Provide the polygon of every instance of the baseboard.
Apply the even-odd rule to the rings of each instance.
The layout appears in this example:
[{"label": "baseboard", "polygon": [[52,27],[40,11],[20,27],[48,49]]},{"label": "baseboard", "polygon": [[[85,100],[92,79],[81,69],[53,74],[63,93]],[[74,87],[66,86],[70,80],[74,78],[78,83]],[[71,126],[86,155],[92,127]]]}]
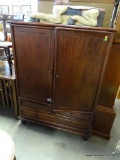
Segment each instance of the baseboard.
[{"label": "baseboard", "polygon": [[92,135],[100,137],[105,139],[108,140],[110,139],[110,135],[107,135],[96,131],[92,130]]}]

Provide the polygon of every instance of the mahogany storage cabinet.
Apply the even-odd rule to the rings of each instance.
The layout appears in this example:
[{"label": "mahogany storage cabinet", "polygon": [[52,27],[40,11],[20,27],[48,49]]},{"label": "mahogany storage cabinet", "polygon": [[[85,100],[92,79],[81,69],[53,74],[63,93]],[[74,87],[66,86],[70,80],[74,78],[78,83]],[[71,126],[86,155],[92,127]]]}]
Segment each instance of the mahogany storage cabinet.
[{"label": "mahogany storage cabinet", "polygon": [[11,24],[13,48],[14,50],[15,68],[17,85],[20,115],[22,122],[24,123],[28,121],[39,123],[64,130],[80,134],[86,141],[90,137],[92,129],[92,121],[95,108],[97,106],[97,102],[101,86],[102,79],[109,54],[115,30],[111,29],[84,27],[67,26],[61,25],[45,24],[25,22],[12,22]]}]

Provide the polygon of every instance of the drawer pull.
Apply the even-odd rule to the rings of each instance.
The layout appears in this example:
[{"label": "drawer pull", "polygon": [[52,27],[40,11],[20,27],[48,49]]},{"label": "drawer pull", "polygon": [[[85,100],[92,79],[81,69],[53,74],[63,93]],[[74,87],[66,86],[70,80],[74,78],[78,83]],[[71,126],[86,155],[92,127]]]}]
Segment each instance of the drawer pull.
[{"label": "drawer pull", "polygon": [[50,74],[53,72],[50,70],[47,72]]},{"label": "drawer pull", "polygon": [[59,75],[56,75],[56,78],[59,78]]},{"label": "drawer pull", "polygon": [[51,102],[51,98],[47,98],[47,101],[50,102]]}]

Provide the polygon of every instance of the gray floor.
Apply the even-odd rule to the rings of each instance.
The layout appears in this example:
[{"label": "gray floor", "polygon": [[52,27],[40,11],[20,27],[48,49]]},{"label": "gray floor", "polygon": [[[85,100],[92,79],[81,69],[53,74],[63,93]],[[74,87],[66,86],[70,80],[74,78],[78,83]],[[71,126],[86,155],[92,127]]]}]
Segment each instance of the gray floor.
[{"label": "gray floor", "polygon": [[[22,125],[20,120],[16,120],[15,121],[13,112],[6,110],[0,110],[0,129],[4,130],[9,133],[12,137],[14,141],[15,145],[15,154],[17,158],[17,160],[90,160],[94,159],[97,160],[101,159],[108,160],[120,160],[120,156],[114,156],[114,157],[111,155],[115,148],[120,138],[120,101],[116,100],[116,106],[117,114],[111,133],[111,137],[110,141],[105,140],[101,138],[93,136],[87,141],[83,141],[83,139],[78,135],[58,130],[47,127],[44,127],[40,125],[32,124]],[[92,156],[87,156],[90,155]]]}]

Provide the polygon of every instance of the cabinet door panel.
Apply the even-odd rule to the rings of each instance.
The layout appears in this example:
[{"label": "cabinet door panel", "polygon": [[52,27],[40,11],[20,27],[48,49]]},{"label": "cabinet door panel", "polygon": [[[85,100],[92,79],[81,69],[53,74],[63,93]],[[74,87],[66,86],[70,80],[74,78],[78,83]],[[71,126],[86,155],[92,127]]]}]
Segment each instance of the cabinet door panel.
[{"label": "cabinet door panel", "polygon": [[47,29],[48,30],[42,29],[36,29],[26,28],[28,29],[16,27],[14,30],[15,38],[14,43],[16,44],[15,47],[16,52],[15,57],[16,55],[17,76],[18,88],[18,93],[20,97],[28,98],[39,101],[47,102],[48,101],[46,100],[51,98],[52,85],[52,81],[53,57],[53,34],[51,30]]},{"label": "cabinet door panel", "polygon": [[[93,109],[97,91],[102,70],[104,61],[106,54],[107,44],[108,46],[109,33],[105,32],[101,33],[102,32],[95,33],[97,32],[85,31],[73,31],[57,29],[56,32],[56,37],[55,41],[56,43],[55,64],[54,69],[55,67],[54,84],[54,109],[79,110],[85,110],[90,111]],[[105,36],[108,36],[106,41],[104,40]]]}]

